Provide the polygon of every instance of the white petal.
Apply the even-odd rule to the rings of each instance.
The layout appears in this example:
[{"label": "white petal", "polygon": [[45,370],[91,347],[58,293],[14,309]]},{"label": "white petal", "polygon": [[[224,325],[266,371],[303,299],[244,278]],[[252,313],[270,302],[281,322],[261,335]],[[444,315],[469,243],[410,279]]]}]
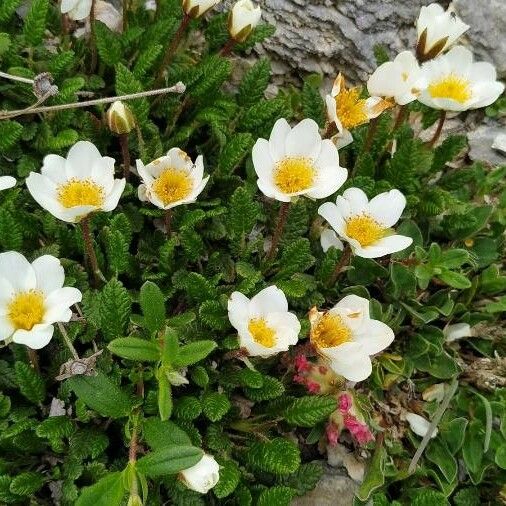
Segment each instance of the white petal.
[{"label": "white petal", "polygon": [[331,229],[324,229],[320,236],[320,243],[325,254],[331,246],[341,251],[345,248],[342,242],[338,237],[335,231]]},{"label": "white petal", "polygon": [[355,342],[348,342],[333,348],[320,349],[319,351],[329,358],[331,362],[330,366],[334,372],[346,378],[347,380],[356,382],[365,380],[369,377],[372,371],[372,364],[370,358],[365,352],[360,344]]},{"label": "white petal", "polygon": [[393,62],[386,62],[378,67],[369,78],[367,84],[368,91],[371,96],[390,97],[394,97],[402,86],[402,82],[399,81],[398,77],[398,66]]},{"label": "white petal", "polygon": [[136,159],[136,165],[137,171],[143,182],[147,184],[151,184],[152,183],[154,178],[152,174],[149,169],[152,167],[153,163],[149,164],[146,167],[140,159]]},{"label": "white petal", "polygon": [[46,297],[45,301],[46,311],[44,315],[44,323],[51,324],[60,321],[64,321],[64,315],[68,313],[68,309],[74,304],[79,303],[82,299],[82,293],[77,288],[69,287],[64,287],[53,291]]},{"label": "white petal", "polygon": [[57,193],[56,185],[52,180],[47,177],[37,173],[31,172],[25,182],[30,193],[36,202],[42,207],[54,215],[62,211],[62,207],[57,200]]},{"label": "white petal", "polygon": [[367,354],[372,355],[378,353],[388,347],[394,341],[394,334],[391,328],[384,323],[378,320],[369,320],[364,322],[359,332],[354,335],[354,340],[362,344],[364,350]]},{"label": "white petal", "polygon": [[97,148],[93,143],[86,141],[79,141],[71,147],[67,155],[66,170],[68,178],[86,179],[91,177],[93,165],[101,158],[100,153]]},{"label": "white petal", "polygon": [[203,177],[204,169],[203,157],[204,156],[200,155],[196,157],[195,164],[194,164],[191,170],[192,170],[192,174],[195,182],[198,184],[202,181]]},{"label": "white petal", "polygon": [[126,183],[126,179],[122,179],[118,180],[114,180],[114,184],[112,190],[107,196],[103,206],[102,205],[102,210],[108,212],[106,211],[111,211],[117,207],[120,197],[124,190]]},{"label": "white petal", "polygon": [[14,295],[16,291],[10,282],[6,279],[0,277],[0,315],[5,315],[8,311],[7,307]]},{"label": "white petal", "polygon": [[315,161],[315,165],[319,168],[329,167],[339,167],[339,156],[338,151],[336,147],[332,141],[328,139],[324,139],[321,145],[321,149],[320,153],[318,157]]},{"label": "white petal", "polygon": [[282,118],[276,121],[271,132],[269,143],[269,147],[272,159],[275,162],[285,157],[285,147],[286,139],[291,130],[291,128],[286,119]]},{"label": "white petal", "polygon": [[[405,416],[409,424],[412,431],[420,437],[424,437],[428,431],[430,426],[430,422],[421,416],[417,414],[408,412]],[[437,436],[438,431],[437,426],[431,436],[431,439]]]},{"label": "white petal", "polygon": [[82,20],[86,18],[90,15],[92,4],[92,0],[79,0],[75,8],[69,12],[69,17],[74,20]]},{"label": "white petal", "polygon": [[205,494],[217,484],[219,480],[219,466],[215,459],[210,455],[205,454],[197,464],[180,472],[181,478],[188,488],[200,493]]},{"label": "white petal", "polygon": [[341,128],[338,127],[339,130],[342,130],[342,126],[337,116],[337,107],[335,98],[331,95],[326,95],[325,101],[326,103],[327,115],[330,121],[335,123],[337,127],[338,122],[341,127]]},{"label": "white petal", "polygon": [[27,291],[36,288],[36,278],[34,270],[26,258],[21,254],[14,251],[0,253],[0,278],[7,280],[15,291]]},{"label": "white petal", "polygon": [[494,103],[504,91],[505,88],[503,83],[496,81],[492,82],[485,82],[477,84],[473,87],[473,92],[479,97],[478,101],[472,103],[470,107],[471,109],[475,109],[479,108],[486,107]]},{"label": "white petal", "polygon": [[60,262],[60,260],[53,256],[49,255],[45,255],[38,258],[32,262],[32,267],[35,273],[37,279],[36,283],[37,289],[43,291],[47,296],[53,291],[62,287],[64,283],[65,277],[64,269]]},{"label": "white petal", "polygon": [[364,258],[376,258],[404,250],[412,244],[413,240],[409,237],[395,234],[395,235],[388,236],[381,239],[371,246],[356,248],[355,254]]},{"label": "white petal", "polygon": [[361,317],[367,320],[370,318],[369,313],[370,306],[370,302],[368,299],[358,296],[354,294],[351,294],[344,297],[337,303],[335,307],[343,308],[351,310],[355,313],[360,313]]},{"label": "white petal", "polygon": [[319,169],[316,181],[312,189],[306,191],[306,195],[310,198],[317,199],[325,198],[335,193],[346,181],[348,174],[347,169],[337,166],[329,166]]},{"label": "white petal", "polygon": [[257,185],[261,192],[266,196],[277,200],[283,202],[291,202],[291,197],[279,191],[273,184],[270,180],[264,179],[257,179]]},{"label": "white petal", "polygon": [[147,189],[145,184],[140,184],[138,188],[138,197],[140,201],[144,202],[148,201],[147,194]]},{"label": "white petal", "polygon": [[0,191],[8,189],[14,187],[16,184],[16,180],[14,177],[10,176],[0,176]]},{"label": "white petal", "polygon": [[100,159],[96,160],[92,168],[92,172],[91,177],[94,182],[98,185],[102,187],[106,195],[110,192],[112,188],[114,183],[115,161],[112,157],[101,157]]},{"label": "white petal", "polygon": [[7,339],[12,335],[15,330],[15,329],[10,322],[8,318],[5,317],[5,315],[0,315],[0,341],[6,340]]},{"label": "white petal", "polygon": [[231,324],[234,328],[238,329],[244,326],[247,326],[250,318],[249,311],[249,307],[250,299],[243,294],[237,291],[232,293],[230,298],[228,302],[228,317]]},{"label": "white petal", "polygon": [[369,214],[382,225],[387,228],[391,227],[397,223],[406,205],[406,200],[403,194],[398,190],[395,189],[388,192],[381,193],[372,199],[369,203]]},{"label": "white petal", "polygon": [[345,222],[338,206],[330,202],[326,202],[320,206],[318,210],[318,214],[324,218],[336,232],[340,235],[344,232],[345,226]]},{"label": "white petal", "polygon": [[252,158],[255,171],[258,177],[270,181],[272,180],[275,164],[274,160],[272,158],[268,141],[264,139],[258,139],[252,149]]},{"label": "white petal", "polygon": [[314,159],[318,158],[321,148],[322,140],[319,132],[319,128],[317,124],[314,120],[306,118],[293,127],[286,139],[285,150],[286,148],[286,156],[293,157],[304,157]]},{"label": "white petal", "polygon": [[43,164],[41,170],[41,174],[52,180],[56,185],[63,183],[67,181],[66,164],[66,159],[58,155],[51,154],[44,157]]},{"label": "white petal", "polygon": [[356,187],[352,187],[347,189],[343,194],[344,199],[348,201],[350,208],[350,214],[355,215],[363,213],[367,208],[368,204],[368,200],[367,196],[364,191]]},{"label": "white petal", "polygon": [[13,335],[13,342],[20,344],[23,344],[33,349],[41,349],[49,343],[52,337],[54,330],[53,325],[49,325],[37,324],[29,331],[21,329],[17,330]]},{"label": "white petal", "polygon": [[251,299],[249,308],[251,316],[259,316],[266,315],[273,312],[284,312],[288,311],[288,303],[285,295],[282,290],[273,285],[262,290]]},{"label": "white petal", "polygon": [[[295,344],[297,341],[297,337],[301,329],[301,325],[296,315],[292,313],[288,312],[272,312],[267,315],[266,320],[268,326],[279,330],[280,329],[284,332],[277,332],[280,333],[285,333],[290,335],[289,338],[290,344]],[[293,335],[295,335],[295,342],[293,342]]]},{"label": "white petal", "polygon": [[335,142],[337,149],[341,149],[347,146],[353,142],[353,137],[350,131],[339,127],[341,124],[339,121],[335,124],[338,125],[338,130],[340,130],[340,133],[336,135],[332,138],[333,142]]},{"label": "white petal", "polygon": [[473,335],[471,329],[470,325],[466,323],[459,323],[446,326],[444,330],[443,330],[445,338],[445,342],[449,343],[466,337],[470,337]]}]

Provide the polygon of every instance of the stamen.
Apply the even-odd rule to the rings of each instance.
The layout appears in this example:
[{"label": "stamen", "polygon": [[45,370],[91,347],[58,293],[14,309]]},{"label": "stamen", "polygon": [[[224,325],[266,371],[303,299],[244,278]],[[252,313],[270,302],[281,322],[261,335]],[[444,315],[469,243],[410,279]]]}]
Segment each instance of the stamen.
[{"label": "stamen", "polygon": [[348,326],[345,324],[340,316],[329,312],[324,314],[316,323],[311,332],[311,342],[318,348],[326,348],[335,347],[352,340],[352,333]]},{"label": "stamen", "polygon": [[366,214],[351,217],[346,223],[346,235],[351,238],[359,242],[362,247],[369,246],[375,243],[385,236],[386,229],[375,220]]},{"label": "stamen", "polygon": [[31,330],[35,325],[41,323],[43,319],[45,311],[44,304],[44,298],[41,292],[34,290],[29,291],[16,294],[8,305],[7,312],[8,318],[15,329]]},{"label": "stamen", "polygon": [[58,193],[57,198],[63,207],[68,208],[79,206],[84,206],[88,205],[98,207],[102,205],[104,201],[104,192],[103,188],[90,179],[80,180],[76,179],[72,179],[58,187]]},{"label": "stamen", "polygon": [[286,158],[278,162],[274,175],[274,182],[281,191],[287,194],[293,194],[307,189],[311,187],[314,181],[315,175],[315,170],[312,162],[309,158],[299,157],[293,157],[289,158]]},{"label": "stamen", "polygon": [[265,319],[261,318],[257,318],[255,319],[251,319],[248,326],[248,329],[252,336],[255,341],[263,346],[268,348],[272,348],[276,343],[275,334],[274,330],[267,326]]},{"label": "stamen", "polygon": [[165,206],[186,198],[191,192],[193,188],[193,180],[187,171],[176,169],[171,167],[160,173],[160,174],[153,183],[152,190]]}]

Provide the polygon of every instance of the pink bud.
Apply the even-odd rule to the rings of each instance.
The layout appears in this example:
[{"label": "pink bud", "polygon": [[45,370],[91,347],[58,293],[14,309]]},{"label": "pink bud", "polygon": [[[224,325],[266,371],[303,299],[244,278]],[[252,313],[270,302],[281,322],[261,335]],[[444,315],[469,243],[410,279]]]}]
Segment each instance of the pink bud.
[{"label": "pink bud", "polygon": [[374,440],[374,437],[366,424],[361,422],[354,417],[350,415],[346,415],[344,418],[344,425],[360,445],[365,444],[370,441]]},{"label": "pink bud", "polygon": [[309,371],[311,369],[311,365],[305,356],[301,354],[300,354],[296,356],[294,361],[295,365],[295,369],[299,372]]},{"label": "pink bud", "polygon": [[343,415],[344,414],[347,413],[350,409],[352,405],[352,399],[350,395],[346,393],[345,393],[341,395],[340,396],[338,401],[339,409]]},{"label": "pink bud", "polygon": [[338,441],[339,434],[339,430],[336,424],[335,424],[331,422],[327,424],[326,429],[326,434],[329,446],[336,446]]},{"label": "pink bud", "polygon": [[319,384],[315,382],[308,379],[306,382],[307,390],[308,388],[309,393],[316,394],[320,392],[320,388],[321,388]]},{"label": "pink bud", "polygon": [[296,383],[300,384],[304,384],[306,383],[306,379],[304,376],[297,374],[298,375],[294,375],[293,380]]}]

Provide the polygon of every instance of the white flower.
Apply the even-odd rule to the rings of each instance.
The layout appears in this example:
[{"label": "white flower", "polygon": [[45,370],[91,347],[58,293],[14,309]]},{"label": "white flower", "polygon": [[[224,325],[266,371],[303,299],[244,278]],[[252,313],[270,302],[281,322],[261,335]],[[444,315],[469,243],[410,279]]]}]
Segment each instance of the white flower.
[{"label": "white flower", "polygon": [[455,13],[451,7],[445,11],[442,6],[436,3],[433,3],[427,6],[422,6],[416,25],[418,38],[417,47],[417,58],[422,62],[434,58],[454,44],[469,28]]},{"label": "white flower", "polygon": [[239,292],[232,293],[228,303],[228,316],[231,324],[238,332],[241,349],[245,348],[251,356],[267,357],[276,354],[281,351],[287,351],[289,346],[297,343],[301,326],[295,314],[288,312],[288,302],[283,292],[275,286],[270,286],[261,291],[251,299]]},{"label": "white flower", "polygon": [[163,209],[170,209],[176,206],[194,202],[202,191],[209,180],[209,176],[203,178],[204,167],[203,158],[199,155],[194,164],[186,153],[178,148],[171,148],[167,154],[153,161],[147,165],[143,164],[141,160],[137,160],[137,170],[143,181],[138,190],[138,196],[141,201],[149,201],[156,206]]},{"label": "white flower", "polygon": [[467,323],[459,323],[446,326],[443,331],[445,338],[445,342],[449,343],[460,339],[466,337],[471,337],[473,334],[470,325]]},{"label": "white flower", "polygon": [[16,184],[16,180],[14,177],[10,176],[0,176],[0,191],[14,187]]},{"label": "white flower", "polygon": [[329,362],[329,366],[335,373],[355,382],[364,380],[372,373],[372,365],[370,356],[380,352],[391,344],[394,338],[393,330],[381,321],[371,319],[369,313],[369,300],[355,295],[348,295],[326,313],[318,312],[314,307],[310,312],[309,317],[311,324],[310,340],[320,355]]},{"label": "white flower", "polygon": [[200,17],[213,7],[218,4],[221,0],[182,0],[182,6],[185,13],[192,18],[196,18]]},{"label": "white flower", "polygon": [[31,172],[26,181],[27,186],[33,198],[45,209],[57,218],[64,221],[73,223],[78,222],[92,212],[101,211],[111,211],[116,208],[125,186],[125,179],[114,180],[114,159],[109,157],[102,157],[95,145],[87,141],[78,141],[69,151],[66,159],[60,156],[52,154],[46,156],[43,161],[43,166],[40,174]]},{"label": "white flower", "polygon": [[261,18],[261,9],[259,6],[255,6],[251,0],[240,0],[235,3],[229,15],[228,23],[229,35],[237,42],[243,42],[258,24]]},{"label": "white flower", "polygon": [[420,90],[418,88],[421,76],[421,69],[414,55],[409,51],[403,51],[392,61],[380,65],[370,77],[367,84],[369,94],[373,96],[379,96],[387,98],[393,98],[398,105],[405,105],[417,99]]},{"label": "white flower", "polygon": [[[414,413],[408,412],[405,417],[409,424],[412,431],[419,436],[423,438],[426,434],[430,426],[430,422],[423,417],[419,415]],[[438,431],[437,426],[431,436],[431,440],[437,435]]]},{"label": "white flower", "polygon": [[337,191],[347,179],[347,170],[339,166],[339,157],[337,149],[329,139],[322,140],[316,122],[310,119],[304,119],[292,129],[285,119],[279,119],[274,125],[269,140],[263,139],[258,139],[253,148],[252,155],[255,171],[258,177],[257,184],[260,190],[268,197],[284,202],[289,202],[294,196],[303,195],[314,199],[325,198]]},{"label": "white flower", "polygon": [[456,46],[447,53],[425,63],[422,67],[422,84],[423,90],[418,99],[422,103],[432,108],[449,111],[463,111],[485,107],[495,102],[504,90],[504,85],[498,81],[496,71],[493,65],[487,62],[473,62],[473,54],[463,46]]},{"label": "white flower", "polygon": [[0,254],[0,340],[6,340],[25,345],[33,349],[40,349],[48,344],[54,332],[53,324],[57,322],[68,322],[72,316],[71,305],[81,301],[82,295],[78,289],[70,287],[63,287],[65,277],[64,270],[58,259],[50,255],[45,255],[38,258],[30,264],[22,254],[13,251]]},{"label": "white flower", "polygon": [[344,147],[352,142],[353,140],[350,130],[360,125],[368,123],[372,119],[377,117],[386,109],[394,105],[388,101],[383,100],[381,97],[373,96],[366,99],[361,98],[362,89],[359,87],[347,88],[345,82],[344,76],[340,73],[335,80],[330,94],[326,96],[327,115],[329,120],[336,125],[338,132],[334,139],[338,148]]},{"label": "white flower", "polygon": [[205,494],[217,484],[219,480],[219,466],[215,459],[210,455],[204,454],[201,460],[195,465],[185,470],[181,471],[180,475],[182,480],[188,488],[200,493]]},{"label": "white flower", "polygon": [[392,228],[399,219],[406,205],[406,200],[403,194],[397,190],[392,190],[378,195],[369,202],[365,193],[360,188],[349,188],[342,195],[337,197],[336,204],[327,201],[319,207],[318,212],[328,222],[341,238],[349,243],[355,255],[365,258],[375,258],[400,251],[411,245],[412,238],[396,234]]},{"label": "white flower", "polygon": [[67,14],[70,19],[78,21],[86,18],[90,15],[92,4],[92,0],[62,0],[61,3],[60,10],[62,14]]},{"label": "white flower", "polygon": [[344,246],[342,242],[338,237],[335,231],[331,229],[326,228],[321,232],[320,239],[321,246],[325,254],[331,246],[339,250],[343,250]]}]

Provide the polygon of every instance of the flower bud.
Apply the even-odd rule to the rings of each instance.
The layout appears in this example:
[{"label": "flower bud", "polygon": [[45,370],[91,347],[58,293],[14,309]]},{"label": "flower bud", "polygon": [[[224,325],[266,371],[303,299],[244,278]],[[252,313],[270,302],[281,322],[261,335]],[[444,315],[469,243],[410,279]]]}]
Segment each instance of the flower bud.
[{"label": "flower bud", "polygon": [[204,454],[201,460],[195,465],[180,472],[180,478],[188,488],[197,492],[205,494],[219,482],[219,466],[213,456]]},{"label": "flower bud", "polygon": [[240,0],[235,3],[229,15],[228,24],[228,28],[230,36],[233,40],[240,43],[245,41],[259,22],[261,17],[261,10],[259,6],[255,6],[251,0]]},{"label": "flower bud", "polygon": [[108,110],[106,114],[107,122],[109,129],[114,133],[120,135],[127,134],[133,130],[135,126],[135,119],[133,114],[129,107],[120,101],[115,101]]},{"label": "flower bud", "polygon": [[194,19],[198,18],[205,14],[209,10],[220,2],[220,0],[182,0],[182,8],[186,15]]}]

